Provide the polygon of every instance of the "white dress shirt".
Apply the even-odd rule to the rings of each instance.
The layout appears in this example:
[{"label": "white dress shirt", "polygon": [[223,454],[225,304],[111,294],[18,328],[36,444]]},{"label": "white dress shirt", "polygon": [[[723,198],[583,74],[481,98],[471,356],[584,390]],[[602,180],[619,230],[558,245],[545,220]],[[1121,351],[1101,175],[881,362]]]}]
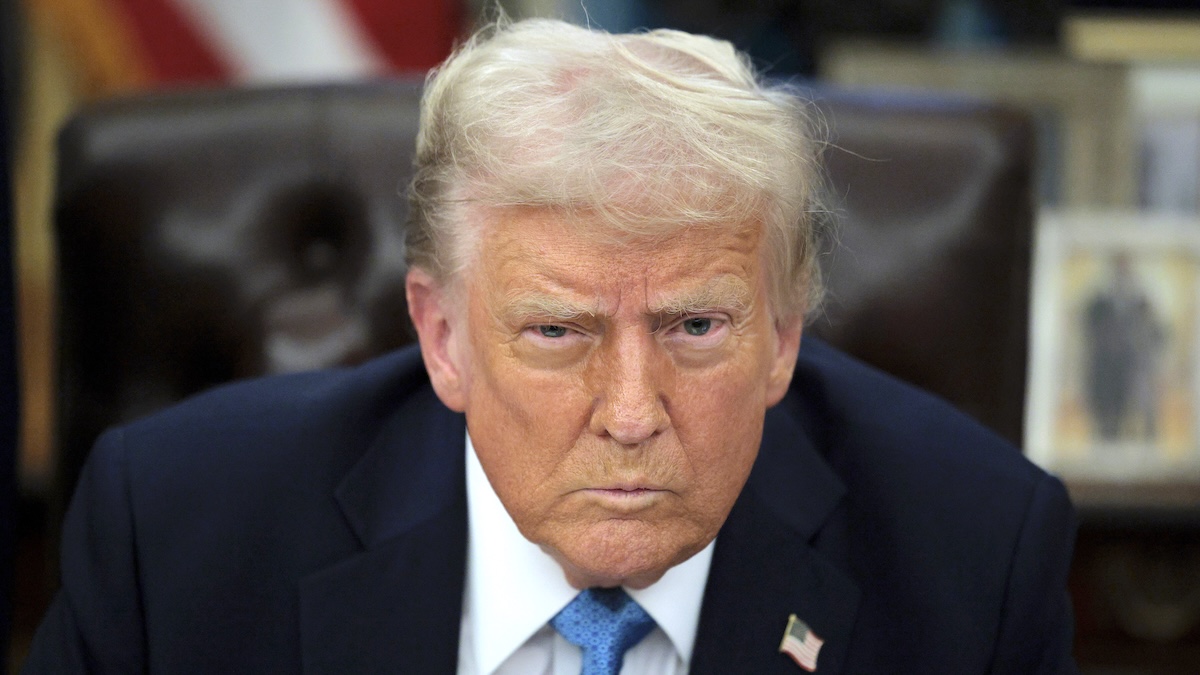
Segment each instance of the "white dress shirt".
[{"label": "white dress shirt", "polygon": [[[459,650],[458,675],[579,675],[582,664],[581,650],[561,637],[547,622],[580,592],[568,584],[559,565],[548,554],[522,536],[495,493],[478,460],[468,434],[466,441],[466,473],[469,525],[468,556]],[[626,653],[621,675],[685,675],[689,668],[713,547],[713,543],[688,560],[667,571],[659,581],[644,590],[626,589],[658,624],[648,636]]]}]

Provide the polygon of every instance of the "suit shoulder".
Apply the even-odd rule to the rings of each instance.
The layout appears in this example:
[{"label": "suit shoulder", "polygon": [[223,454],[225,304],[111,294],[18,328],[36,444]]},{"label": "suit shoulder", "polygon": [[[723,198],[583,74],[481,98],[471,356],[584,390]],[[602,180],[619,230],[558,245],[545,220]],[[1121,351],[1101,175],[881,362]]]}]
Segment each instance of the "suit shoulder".
[{"label": "suit shoulder", "polygon": [[403,404],[437,405],[416,348],[406,348],[354,367],[264,377],[220,386],[120,428],[131,471],[150,474],[177,473],[197,480],[206,476],[233,475],[257,468],[264,471],[285,461],[297,471],[306,464],[324,461],[344,466],[359,456],[391,415]]},{"label": "suit shoulder", "polygon": [[[1028,461],[1017,448],[945,402],[818,343],[804,348],[787,403],[800,431],[840,482],[841,494],[835,514],[818,535],[815,546],[842,564],[864,594],[857,630],[868,636],[889,635],[901,624],[923,626],[907,645],[923,645],[923,651],[978,655],[976,672],[984,669],[1002,629],[1024,636],[1020,623],[1059,630],[1058,614],[1040,624],[1027,619],[1060,596],[1074,534],[1074,513],[1062,483]],[[862,671],[886,670],[886,654]],[[1054,636],[1052,648],[1069,644],[1069,632],[1065,642]]]},{"label": "suit shoulder", "polygon": [[1061,503],[1068,503],[1061,483],[1025,457],[1018,448],[946,402],[816,341],[803,348],[788,401],[804,432],[846,486],[850,506],[874,513],[886,513],[897,528],[918,528],[932,519],[942,524],[942,534],[952,532],[968,541],[976,537],[980,520],[1015,535],[1037,495],[1049,489],[1063,495]]},{"label": "suit shoulder", "polygon": [[788,402],[818,446],[825,449],[826,459],[840,473],[857,477],[878,476],[880,480],[897,481],[909,477],[917,487],[940,484],[943,490],[961,491],[964,498],[983,484],[1030,491],[1047,476],[1008,441],[947,402],[857,360],[815,339],[802,348]]},{"label": "suit shoulder", "polygon": [[[71,510],[82,512],[113,507],[111,496],[117,493],[129,510],[147,572],[179,569],[181,556],[192,562],[237,559],[247,571],[240,579],[271,572],[263,566],[295,570],[309,569],[332,552],[351,550],[355,540],[336,498],[338,488],[357,471],[383,471],[405,495],[429,474],[413,470],[437,453],[456,447],[451,440],[464,434],[459,417],[441,405],[430,387],[416,350],[403,350],[356,367],[250,380],[221,387],[109,432],[98,443],[86,465]],[[269,541],[284,555],[258,558],[258,542]]]}]

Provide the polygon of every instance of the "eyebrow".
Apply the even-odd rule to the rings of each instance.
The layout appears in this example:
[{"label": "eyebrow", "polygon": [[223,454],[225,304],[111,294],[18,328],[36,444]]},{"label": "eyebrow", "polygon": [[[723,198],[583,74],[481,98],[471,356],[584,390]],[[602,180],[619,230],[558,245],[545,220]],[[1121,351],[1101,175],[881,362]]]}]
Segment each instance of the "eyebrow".
[{"label": "eyebrow", "polygon": [[720,309],[738,312],[746,310],[751,304],[753,295],[750,288],[743,279],[730,275],[723,275],[697,287],[651,303],[649,309],[650,313],[659,315],[678,316],[692,315]]},{"label": "eyebrow", "polygon": [[598,301],[583,304],[549,294],[518,292],[509,295],[505,303],[505,308],[508,313],[519,316],[530,316],[543,317],[549,320],[567,321],[579,318],[583,316],[595,316],[600,313]]},{"label": "eyebrow", "polygon": [[[745,311],[751,304],[753,293],[744,280],[732,275],[723,275],[696,287],[664,297],[648,305],[648,314],[658,316],[687,316],[717,310],[738,312]],[[594,317],[603,313],[599,299],[588,301],[579,301],[545,293],[518,291],[509,294],[504,303],[504,311],[511,315],[543,318],[550,321],[569,321],[585,316]]]}]

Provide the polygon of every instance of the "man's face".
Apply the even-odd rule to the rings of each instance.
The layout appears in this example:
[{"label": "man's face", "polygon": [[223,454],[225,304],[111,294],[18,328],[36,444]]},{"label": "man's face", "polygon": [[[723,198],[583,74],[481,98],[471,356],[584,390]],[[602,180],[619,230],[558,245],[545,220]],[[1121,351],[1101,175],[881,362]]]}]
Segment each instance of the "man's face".
[{"label": "man's face", "polygon": [[477,455],[493,487],[523,535],[556,558],[573,586],[650,585],[669,568],[698,552],[714,538],[742,488],[758,451],[765,410],[784,396],[799,344],[799,320],[778,328],[770,313],[760,225],[684,230],[664,239],[614,242],[586,236],[549,210],[510,209],[491,213],[481,233],[476,264],[464,274],[458,293],[446,294],[419,270],[409,275],[410,304],[434,387],[447,406],[464,412]]}]

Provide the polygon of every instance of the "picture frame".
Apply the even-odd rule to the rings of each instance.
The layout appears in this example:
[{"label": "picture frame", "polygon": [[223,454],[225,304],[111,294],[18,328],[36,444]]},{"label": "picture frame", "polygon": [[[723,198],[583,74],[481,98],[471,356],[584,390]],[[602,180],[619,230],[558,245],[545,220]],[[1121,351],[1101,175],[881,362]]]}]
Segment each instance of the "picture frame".
[{"label": "picture frame", "polygon": [[1200,303],[1200,217],[1127,211],[1045,211],[1040,216],[1035,251],[1025,441],[1025,451],[1034,462],[1064,478],[1078,502],[1119,501],[1126,505],[1194,504],[1200,489]]},{"label": "picture frame", "polygon": [[1138,208],[1144,211],[1169,212],[1200,216],[1200,67],[1189,64],[1140,64],[1130,68],[1131,97],[1137,138]]},{"label": "picture frame", "polygon": [[1030,112],[1036,127],[1038,150],[1038,204],[1054,208],[1131,208],[1136,204],[1138,187],[1137,164],[1133,159],[1137,149],[1129,71],[1126,64],[1087,62],[1071,58],[1055,50],[1014,50],[1004,51],[935,49],[913,44],[848,38],[833,41],[822,49],[820,75],[826,82],[847,88],[864,87],[957,95],[1001,102]]}]

